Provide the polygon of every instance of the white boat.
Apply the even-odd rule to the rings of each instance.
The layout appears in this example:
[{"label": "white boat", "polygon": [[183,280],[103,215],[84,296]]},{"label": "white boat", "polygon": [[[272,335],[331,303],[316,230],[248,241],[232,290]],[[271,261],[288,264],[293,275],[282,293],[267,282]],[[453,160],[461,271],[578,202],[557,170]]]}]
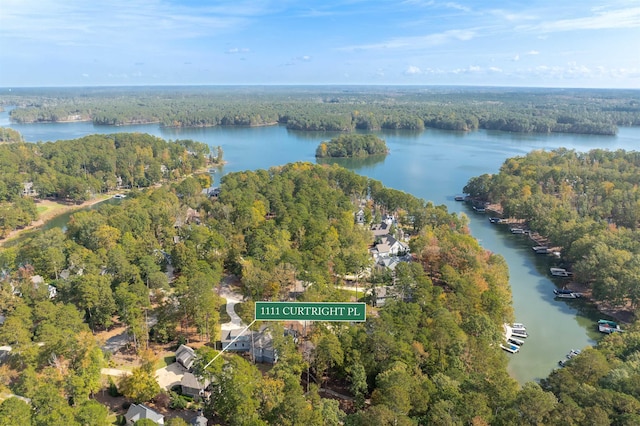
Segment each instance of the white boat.
[{"label": "white boat", "polygon": [[531,249],[537,254],[548,254],[552,251],[546,246],[535,246]]},{"label": "white boat", "polygon": [[525,234],[525,230],[521,228],[513,227],[509,229],[512,234]]},{"label": "white boat", "polygon": [[566,356],[567,359],[570,359],[580,354],[581,352],[581,350],[571,349],[571,350]]},{"label": "white boat", "polygon": [[573,274],[565,269],[561,268],[550,268],[550,272],[552,276],[559,277],[569,277],[573,275]]},{"label": "white boat", "polygon": [[566,289],[554,289],[553,291],[555,295],[555,297],[559,298],[572,299],[576,299],[582,297],[582,293],[581,293]]},{"label": "white boat", "polygon": [[513,329],[522,329],[526,330],[526,328],[524,324],[522,323],[512,323],[510,327]]},{"label": "white boat", "polygon": [[527,338],[528,336],[527,332],[523,329],[512,329],[511,331],[511,335],[512,337],[523,338]]},{"label": "white boat", "polygon": [[517,345],[511,344],[507,342],[506,344],[501,344],[500,347],[504,350],[511,353],[515,353],[514,354],[518,352],[520,348]]},{"label": "white boat", "polygon": [[623,331],[617,323],[612,321],[602,319],[598,321],[598,330],[603,333],[608,334],[610,334],[616,332],[621,332]]},{"label": "white boat", "polygon": [[514,344],[518,346],[522,346],[524,343],[524,341],[513,337],[511,337],[507,339],[507,342],[511,344]]}]

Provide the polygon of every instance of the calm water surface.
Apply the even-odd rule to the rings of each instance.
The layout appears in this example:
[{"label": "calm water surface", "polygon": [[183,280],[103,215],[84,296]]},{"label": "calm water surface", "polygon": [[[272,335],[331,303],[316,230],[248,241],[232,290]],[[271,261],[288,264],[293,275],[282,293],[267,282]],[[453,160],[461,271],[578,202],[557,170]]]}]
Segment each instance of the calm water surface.
[{"label": "calm water surface", "polygon": [[[453,197],[459,194],[470,177],[485,173],[496,173],[506,158],[524,155],[532,150],[562,147],[583,151],[595,148],[637,150],[640,146],[640,128],[622,128],[616,137],[573,135],[527,135],[482,131],[463,133],[429,130],[422,132],[375,132],[385,140],[392,153],[386,157],[357,161],[342,161],[342,165],[359,173],[381,181],[387,186],[405,191],[435,203],[446,205],[450,211],[467,214],[470,219],[472,233],[485,248],[503,256],[509,265],[514,307],[518,321],[526,324],[530,335],[519,354],[510,355],[509,372],[521,383],[546,377],[570,349],[592,345],[598,337],[594,322],[599,316],[580,301],[554,301],[552,291],[559,282],[551,281],[548,272],[550,258],[533,254],[527,237],[512,235],[504,226],[489,224],[486,215],[476,214],[463,203],[455,202]],[[33,124],[20,125],[9,123],[5,112],[0,114],[0,125],[16,129],[30,142],[72,139],[95,133],[144,132],[167,139],[191,139],[222,147],[227,164],[219,170],[218,176],[228,172],[266,168],[295,161],[315,161],[314,152],[320,141],[329,139],[335,134],[288,131],[285,127],[177,129],[162,129],[155,125],[142,125],[117,127],[97,126],[87,123]]]}]

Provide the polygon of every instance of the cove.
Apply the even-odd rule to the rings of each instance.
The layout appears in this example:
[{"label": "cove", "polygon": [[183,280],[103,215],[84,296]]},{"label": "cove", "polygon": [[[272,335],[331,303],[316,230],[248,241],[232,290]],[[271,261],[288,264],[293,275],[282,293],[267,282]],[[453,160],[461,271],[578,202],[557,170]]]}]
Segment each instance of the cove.
[{"label": "cove", "polygon": [[[393,132],[373,132],[386,141],[391,153],[386,157],[361,160],[344,160],[336,162],[356,172],[381,181],[389,187],[405,191],[438,204],[445,204],[450,211],[468,215],[472,234],[486,249],[504,256],[509,266],[514,308],[517,320],[526,324],[530,336],[518,354],[510,355],[509,371],[520,383],[545,377],[571,349],[581,349],[594,343],[600,337],[594,323],[600,316],[581,301],[555,301],[552,292],[556,284],[548,274],[549,258],[533,254],[526,236],[511,234],[504,226],[489,223],[487,215],[474,213],[466,204],[454,201],[454,196],[459,195],[469,178],[485,173],[496,173],[506,158],[523,155],[538,148],[548,150],[560,147],[582,151],[598,148],[613,150],[619,149],[634,150],[640,147],[640,128],[621,128],[617,136],[605,136],[554,134],[515,134],[482,130],[469,133],[453,132],[428,129],[422,132],[399,131]],[[336,133],[294,132],[280,126],[241,128],[220,127],[188,129],[166,129],[153,125],[142,125],[115,127],[95,126],[91,123],[11,124],[6,111],[0,114],[0,125],[17,129],[28,142],[72,139],[95,133],[144,132],[167,139],[191,139],[222,147],[226,164],[213,175],[217,178],[224,173],[273,167],[295,161],[315,161],[315,149],[321,141],[330,139]]]}]

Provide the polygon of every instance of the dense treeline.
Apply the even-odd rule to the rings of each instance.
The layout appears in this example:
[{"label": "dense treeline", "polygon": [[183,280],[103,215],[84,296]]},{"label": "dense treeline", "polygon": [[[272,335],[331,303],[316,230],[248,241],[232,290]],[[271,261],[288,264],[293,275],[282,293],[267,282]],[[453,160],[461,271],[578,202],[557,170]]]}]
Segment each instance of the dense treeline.
[{"label": "dense treeline", "polygon": [[[540,399],[532,402],[536,409],[529,412],[532,419],[544,424],[580,424],[597,426],[614,425],[631,425],[640,423],[640,394],[638,364],[640,333],[636,326],[624,333],[616,333],[603,340],[593,349],[588,349],[578,356],[568,361],[565,367],[555,371],[540,384],[545,391],[552,392],[555,398],[548,394],[545,401]],[[565,418],[556,420],[552,416],[553,411],[548,410],[552,407],[562,407]]]},{"label": "dense treeline", "polygon": [[[88,407],[94,408],[90,424],[102,424],[105,414],[91,397],[100,389],[100,368],[105,363],[91,331],[109,327],[115,316],[128,327],[135,346],[142,350],[149,346],[149,340],[176,341],[186,330],[195,328],[204,341],[214,338],[219,304],[214,291],[225,267],[238,274],[248,300],[283,300],[296,279],[306,284],[303,300],[343,301],[349,298],[334,285],[341,274],[357,272],[369,265],[370,231],[354,223],[355,201],[371,194],[370,205],[376,216],[389,211],[399,212],[401,226],[416,236],[412,245],[418,262],[399,266],[396,284],[403,295],[372,315],[365,325],[316,326],[311,337],[312,357],[305,359],[290,339],[276,338],[280,358],[278,364],[266,375],[239,357],[229,354],[200,375],[214,374],[216,391],[206,410],[228,424],[369,424],[373,418],[397,424],[432,423],[439,419],[456,422],[509,422],[499,416],[505,407],[516,405],[517,386],[505,371],[506,358],[498,347],[502,322],[512,317],[505,261],[483,250],[466,230],[466,221],[440,208],[335,166],[317,166],[300,163],[266,170],[225,175],[218,200],[201,195],[195,178],[188,178],[170,188],[135,192],[120,203],[74,214],[65,233],[57,228],[37,234],[15,247],[0,252],[3,272],[0,296],[5,323],[0,327],[0,342],[13,346],[8,371],[5,364],[0,385],[32,399],[33,411],[22,410],[24,425],[81,425]],[[301,374],[309,366],[322,387],[329,380],[346,382],[356,401],[356,412],[347,418],[336,402],[320,398],[315,385],[306,393],[301,384]],[[157,397],[158,386],[141,386],[154,378],[148,361],[117,387],[137,403]],[[37,273],[59,290],[55,299],[49,300],[47,288],[31,278]],[[216,353],[205,346],[200,352],[201,365]],[[170,259],[176,277],[171,281],[162,269]],[[154,315],[158,321],[151,330],[146,329],[145,315]],[[0,419],[6,404],[22,405],[12,400],[0,407]]]},{"label": "dense treeline", "polygon": [[421,130],[426,127],[463,131],[483,129],[517,132],[554,132],[615,135],[618,126],[640,126],[640,97],[637,92],[617,90],[490,89],[474,88],[464,89],[442,88],[323,88],[254,88],[250,94],[246,88],[220,88],[204,87],[199,90],[195,88],[132,89],[128,92],[118,89],[92,89],[44,90],[36,94],[28,89],[0,97],[0,104],[19,106],[10,112],[11,120],[22,123],[91,120],[97,124],[119,125],[137,123],[160,123],[165,126],[192,127],[227,125],[252,126],[282,124],[293,130],[338,131],[393,129]]},{"label": "dense treeline", "polygon": [[[351,298],[337,287],[343,274],[358,272],[370,265],[368,250],[373,236],[353,219],[362,199],[374,223],[385,213],[397,214],[399,228],[414,237],[409,241],[415,261],[398,265],[391,284],[397,296],[382,307],[370,307],[366,324],[315,324],[302,351],[278,324],[271,327],[280,361],[265,374],[238,355],[226,354],[204,369],[217,352],[206,345],[197,351],[196,374],[212,378],[214,389],[204,411],[218,422],[231,425],[301,424],[318,425],[441,425],[635,424],[638,412],[636,331],[610,336],[599,349],[588,350],[539,385],[531,382],[520,389],[506,371],[507,358],[499,347],[503,322],[513,320],[505,259],[483,250],[467,231],[467,219],[339,167],[297,163],[267,170],[233,173],[223,178],[218,199],[201,194],[199,181],[192,176],[164,188],[133,192],[122,202],[74,214],[65,232],[55,228],[32,236],[16,246],[0,251],[0,313],[6,318],[0,328],[0,343],[13,346],[9,360],[0,369],[0,392],[8,391],[31,398],[31,405],[12,397],[0,404],[0,424],[64,426],[107,424],[108,410],[92,398],[102,387],[100,372],[106,361],[92,332],[110,327],[115,318],[127,326],[144,362],[130,376],[109,386],[134,402],[154,401],[159,407],[177,406],[181,397],[159,390],[150,351],[153,342],[175,342],[192,336],[206,342],[216,339],[219,301],[215,290],[225,271],[238,274],[247,300],[285,300],[294,282],[304,283],[303,301],[345,301]],[[319,389],[340,382],[354,399],[347,414],[336,401],[322,398]],[[37,274],[57,288],[57,296],[50,300],[47,287],[32,277]],[[378,273],[361,284],[375,290]],[[318,384],[302,381],[309,367]],[[146,316],[158,319],[151,329],[147,328]]]},{"label": "dense treeline", "polygon": [[177,179],[205,166],[210,156],[208,145],[190,140],[181,140],[170,142],[145,134],[131,134],[122,133],[110,135],[93,135],[74,140],[40,143],[0,144],[0,228],[3,234],[18,227],[27,225],[36,218],[36,210],[32,198],[51,198],[75,202],[85,201],[100,193],[111,191],[119,187],[147,187],[165,180]]},{"label": "dense treeline", "polygon": [[329,141],[325,141],[320,144],[316,150],[316,157],[320,158],[333,157],[354,157],[359,158],[374,155],[384,155],[388,153],[388,149],[384,140],[381,139],[374,135],[368,135],[355,134],[351,135],[343,135],[333,138]]},{"label": "dense treeline", "polygon": [[531,229],[549,237],[554,245],[562,246],[563,257],[573,265],[575,280],[593,288],[593,297],[617,307],[625,307],[628,303],[631,310],[635,310],[640,302],[640,228],[640,152],[595,150],[585,153],[562,149],[551,151],[534,151],[523,157],[512,158],[505,161],[498,174],[475,177],[463,189],[474,197],[502,204],[505,215],[526,219]]}]

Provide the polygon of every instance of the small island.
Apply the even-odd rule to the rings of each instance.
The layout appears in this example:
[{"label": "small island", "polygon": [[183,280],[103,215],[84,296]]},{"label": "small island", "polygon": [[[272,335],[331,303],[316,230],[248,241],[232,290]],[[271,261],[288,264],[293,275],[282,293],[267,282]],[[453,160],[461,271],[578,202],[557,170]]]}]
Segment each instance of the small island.
[{"label": "small island", "polygon": [[365,135],[359,134],[351,134],[347,135],[341,135],[328,141],[323,141],[316,150],[316,158],[346,158],[359,158],[376,155],[386,155],[389,151],[384,140],[381,139],[374,135],[369,134]]}]

